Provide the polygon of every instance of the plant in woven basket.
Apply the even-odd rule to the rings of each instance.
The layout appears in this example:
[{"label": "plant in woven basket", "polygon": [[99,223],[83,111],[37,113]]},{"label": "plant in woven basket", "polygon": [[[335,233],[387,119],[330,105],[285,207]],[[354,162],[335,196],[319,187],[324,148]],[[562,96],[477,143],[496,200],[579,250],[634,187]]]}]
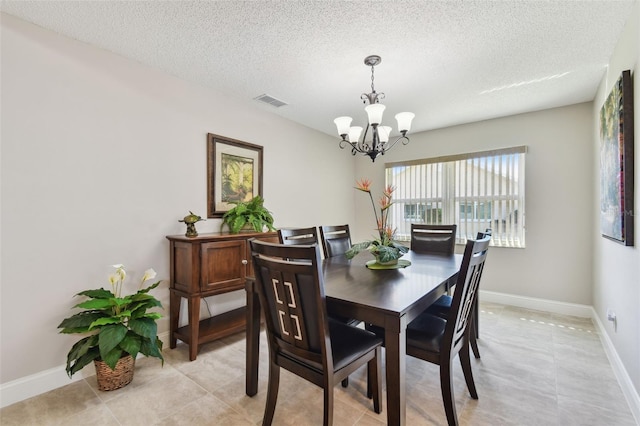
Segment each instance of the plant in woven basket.
[{"label": "plant in woven basket", "polygon": [[90,334],[74,344],[67,355],[66,371],[70,377],[92,361],[102,361],[115,371],[119,359],[130,355],[134,360],[138,353],[158,358],[163,362],[162,351],[162,342],[157,336],[157,320],[162,317],[160,313],[147,311],[156,307],[162,308],[161,302],[148,293],[159,285],[160,281],[147,287],[143,288],[144,283],[155,278],[156,273],[152,268],[145,271],[136,293],[122,296],[126,272],[123,265],[112,265],[117,269],[109,277],[111,291],[102,288],[80,292],[75,296],[83,296],[88,299],[74,306],[83,310],[63,320],[58,326],[62,333],[69,334],[73,333]]}]

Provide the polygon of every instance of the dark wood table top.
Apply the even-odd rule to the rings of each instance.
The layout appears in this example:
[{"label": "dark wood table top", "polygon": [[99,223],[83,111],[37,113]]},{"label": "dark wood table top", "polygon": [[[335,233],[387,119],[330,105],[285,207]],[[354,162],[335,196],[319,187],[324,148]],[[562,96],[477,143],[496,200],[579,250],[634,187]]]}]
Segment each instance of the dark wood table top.
[{"label": "dark wood table top", "polygon": [[366,262],[374,258],[367,252],[361,253],[350,261],[342,256],[326,259],[323,263],[324,284],[328,307],[331,312],[334,304],[349,304],[363,308],[371,309],[388,314],[401,316],[417,303],[421,302],[418,309],[423,310],[439,297],[443,292],[443,283],[455,278],[462,260],[462,255],[419,254],[411,251],[401,258],[411,261],[411,265],[404,268],[385,270],[372,270],[366,267]]}]

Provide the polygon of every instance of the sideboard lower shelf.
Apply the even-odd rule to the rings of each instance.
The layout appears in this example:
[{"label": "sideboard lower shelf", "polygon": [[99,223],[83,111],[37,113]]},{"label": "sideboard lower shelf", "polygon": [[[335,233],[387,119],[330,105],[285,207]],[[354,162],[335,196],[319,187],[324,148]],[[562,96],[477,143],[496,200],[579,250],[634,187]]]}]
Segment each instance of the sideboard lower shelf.
[{"label": "sideboard lower shelf", "polygon": [[[246,320],[245,307],[242,307],[211,317],[199,321],[199,325],[198,342],[195,344],[198,345],[225,337],[239,332],[245,330],[246,326]],[[190,324],[177,329],[173,334],[173,338],[183,341],[191,346],[190,329]]]}]

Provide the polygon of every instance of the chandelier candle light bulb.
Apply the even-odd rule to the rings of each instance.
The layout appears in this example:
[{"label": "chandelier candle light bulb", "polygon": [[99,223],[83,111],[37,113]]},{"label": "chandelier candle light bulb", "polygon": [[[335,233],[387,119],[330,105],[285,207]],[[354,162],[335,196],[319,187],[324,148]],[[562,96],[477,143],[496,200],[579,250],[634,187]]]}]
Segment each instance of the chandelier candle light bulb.
[{"label": "chandelier candle light bulb", "polygon": [[[334,120],[341,140],[339,145],[343,150],[348,144],[351,148],[352,154],[360,153],[369,156],[374,162],[378,155],[382,155],[391,148],[401,139],[404,145],[409,144],[409,139],[406,135],[409,131],[415,114],[408,112],[397,113],[395,117],[398,122],[398,130],[402,135],[389,144],[391,126],[381,126],[383,114],[386,107],[378,101],[385,98],[385,94],[376,92],[374,86],[374,67],[381,63],[381,56],[372,55],[365,58],[364,64],[371,67],[371,93],[364,93],[360,96],[364,103],[370,103],[365,108],[369,122],[364,130],[364,135],[360,141],[363,128],[358,126],[351,126],[352,118],[347,116],[338,117]],[[367,135],[371,126],[371,140],[367,141]]]}]

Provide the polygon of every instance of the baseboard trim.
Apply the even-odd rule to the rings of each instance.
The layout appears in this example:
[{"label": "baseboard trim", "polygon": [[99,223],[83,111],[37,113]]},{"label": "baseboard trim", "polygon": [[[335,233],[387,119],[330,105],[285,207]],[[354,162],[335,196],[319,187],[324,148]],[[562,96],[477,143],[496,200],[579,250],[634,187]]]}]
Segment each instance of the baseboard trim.
[{"label": "baseboard trim", "polygon": [[[74,375],[70,380],[65,370],[66,365],[62,365],[50,369],[9,382],[0,385],[0,408],[2,408],[66,385],[95,375],[95,369],[90,365]],[[158,335],[164,346],[167,347],[169,340],[169,331]]]},{"label": "baseboard trim", "polygon": [[591,308],[592,313],[591,318],[597,329],[606,354],[631,410],[637,424],[640,425],[640,396],[634,386],[627,372],[612,343],[604,326],[596,312],[595,309]]},{"label": "baseboard trim", "polygon": [[593,310],[591,306],[536,298],[520,296],[483,290],[480,290],[479,296],[482,301],[497,303],[535,310],[554,313],[581,317],[586,318],[591,318]]}]

